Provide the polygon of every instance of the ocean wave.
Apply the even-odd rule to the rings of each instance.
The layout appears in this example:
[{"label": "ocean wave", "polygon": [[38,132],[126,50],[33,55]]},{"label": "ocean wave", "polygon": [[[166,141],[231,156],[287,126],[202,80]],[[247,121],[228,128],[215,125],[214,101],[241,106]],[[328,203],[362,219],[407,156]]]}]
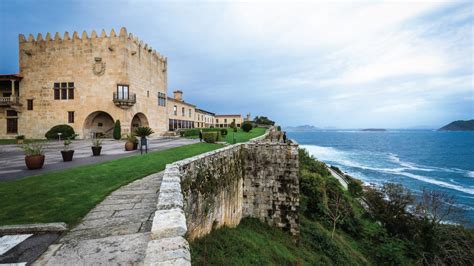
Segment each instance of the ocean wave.
[{"label": "ocean wave", "polygon": [[[356,152],[349,152],[343,151],[330,147],[325,147],[314,145],[301,145],[301,147],[307,149],[309,153],[319,159],[330,163],[333,162],[347,167],[372,171],[403,176],[418,180],[427,183],[450,189],[456,190],[462,192],[472,195],[474,195],[474,188],[460,186],[459,183],[454,184],[407,172],[407,171],[414,170],[428,172],[451,172],[465,174],[469,172],[470,177],[474,177],[474,172],[461,169],[436,167],[420,165],[414,163],[402,161],[396,154],[390,153],[385,155],[389,161],[401,167],[392,168],[368,166],[351,158],[355,156],[361,156]],[[372,182],[371,178],[362,178],[368,182]]]},{"label": "ocean wave", "polygon": [[472,195],[474,195],[474,188],[468,188],[457,185],[452,184],[442,181],[437,180],[422,176],[409,173],[405,172],[400,172],[402,173],[397,173],[397,174],[412,178],[427,183],[433,184],[438,186],[455,190],[466,193]]}]

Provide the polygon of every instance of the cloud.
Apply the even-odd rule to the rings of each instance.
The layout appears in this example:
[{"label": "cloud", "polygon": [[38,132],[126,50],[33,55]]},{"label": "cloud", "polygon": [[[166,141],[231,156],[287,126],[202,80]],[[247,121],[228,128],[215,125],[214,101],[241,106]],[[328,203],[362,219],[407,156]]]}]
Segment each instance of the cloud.
[{"label": "cloud", "polygon": [[[446,119],[457,119],[473,117],[473,20],[473,4],[468,2],[436,1],[368,1],[360,2],[338,1],[205,1],[135,1],[69,3],[66,9],[68,18],[58,21],[50,16],[50,12],[41,12],[45,3],[31,2],[23,5],[38,10],[35,22],[28,26],[32,32],[53,31],[48,27],[79,30],[126,26],[129,30],[169,58],[169,90],[179,88],[185,91],[185,99],[211,111],[262,114],[269,116],[284,124],[314,124],[318,126],[363,127],[369,126],[398,127],[431,123],[443,124]],[[12,26],[2,30],[14,33],[14,41],[19,32],[25,33],[24,28],[16,29],[31,17],[29,13],[12,15],[6,10],[0,13]],[[16,8],[13,3],[9,9],[21,13],[24,8]],[[60,1],[55,9],[61,9]],[[2,56],[8,52],[1,50]]]}]

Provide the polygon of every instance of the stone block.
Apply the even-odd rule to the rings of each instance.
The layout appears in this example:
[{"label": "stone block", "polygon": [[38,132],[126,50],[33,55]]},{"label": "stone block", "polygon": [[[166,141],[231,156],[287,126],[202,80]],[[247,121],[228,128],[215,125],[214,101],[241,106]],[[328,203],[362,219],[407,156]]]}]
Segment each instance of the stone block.
[{"label": "stone block", "polygon": [[163,210],[177,208],[182,208],[183,206],[183,196],[181,192],[161,192],[158,199],[157,208],[159,210]]},{"label": "stone block", "polygon": [[151,232],[151,238],[156,239],[170,237],[184,236],[187,232],[186,219],[183,210],[178,208],[172,208],[174,209],[162,210],[157,210],[154,215],[152,227]]},{"label": "stone block", "polygon": [[144,265],[190,265],[191,257],[189,249],[189,245],[187,241],[182,237],[172,237],[170,238],[164,238],[150,241],[147,247],[145,260]]},{"label": "stone block", "polygon": [[181,192],[181,186],[179,182],[163,182],[161,185],[160,189],[160,193],[169,192]]}]

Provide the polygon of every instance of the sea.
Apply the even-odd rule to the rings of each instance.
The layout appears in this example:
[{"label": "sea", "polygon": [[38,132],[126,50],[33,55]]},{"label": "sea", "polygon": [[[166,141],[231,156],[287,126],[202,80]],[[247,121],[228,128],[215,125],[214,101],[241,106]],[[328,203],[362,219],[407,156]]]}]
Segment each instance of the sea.
[{"label": "sea", "polygon": [[363,181],[368,184],[380,185],[386,182],[401,183],[416,195],[420,195],[423,188],[444,191],[455,197],[457,206],[463,209],[471,228],[474,223],[474,131],[455,132],[451,131],[421,130],[401,130],[371,131],[349,130],[321,130],[309,132],[287,132],[288,137],[295,140],[312,155],[327,164],[336,166],[348,174]]}]

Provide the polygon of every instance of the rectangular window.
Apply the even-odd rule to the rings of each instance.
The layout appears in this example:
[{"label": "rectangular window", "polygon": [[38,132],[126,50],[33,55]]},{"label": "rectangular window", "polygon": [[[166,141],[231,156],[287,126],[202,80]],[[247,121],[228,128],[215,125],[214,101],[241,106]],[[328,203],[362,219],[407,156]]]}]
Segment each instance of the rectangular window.
[{"label": "rectangular window", "polygon": [[177,116],[177,107],[178,106],[174,105],[173,110],[175,116]]},{"label": "rectangular window", "polygon": [[166,106],[166,94],[164,93],[158,92],[158,105],[161,106]]},{"label": "rectangular window", "polygon": [[182,107],[182,116],[185,116],[185,109],[186,108]]},{"label": "rectangular window", "polygon": [[27,99],[27,110],[33,110],[33,99]]},{"label": "rectangular window", "polygon": [[68,111],[68,123],[74,123],[74,111]]},{"label": "rectangular window", "polygon": [[74,82],[57,82],[53,84],[54,95],[54,99],[57,100],[61,100],[74,99]]},{"label": "rectangular window", "polygon": [[61,88],[61,100],[66,100],[67,98],[67,89],[63,88]]},{"label": "rectangular window", "polygon": [[8,118],[6,119],[7,125],[7,134],[17,134],[18,132],[18,118]]},{"label": "rectangular window", "polygon": [[127,85],[117,85],[117,98],[121,100],[129,99],[129,86]]},{"label": "rectangular window", "polygon": [[54,99],[56,100],[60,100],[60,92],[59,88],[55,88],[54,91]]},{"label": "rectangular window", "polygon": [[189,110],[188,114],[189,112],[189,117],[192,117],[192,110],[190,108]]}]

